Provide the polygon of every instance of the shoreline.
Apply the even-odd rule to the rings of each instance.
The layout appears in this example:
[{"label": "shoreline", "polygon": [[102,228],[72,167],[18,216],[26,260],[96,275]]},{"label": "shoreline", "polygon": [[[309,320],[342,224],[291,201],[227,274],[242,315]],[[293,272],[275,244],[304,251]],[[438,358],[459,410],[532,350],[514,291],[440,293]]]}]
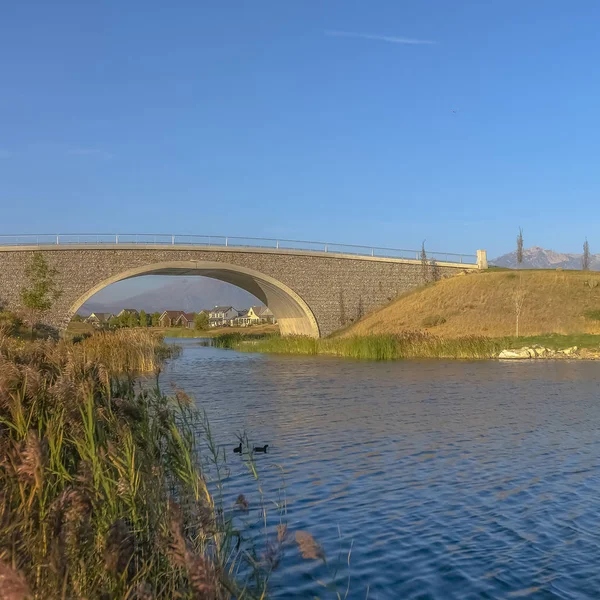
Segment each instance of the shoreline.
[{"label": "shoreline", "polygon": [[304,336],[290,336],[286,337],[238,333],[229,333],[214,337],[214,345],[219,348],[232,349],[242,352],[253,352],[271,354],[305,356],[324,356],[364,360],[383,361],[416,359],[530,361],[551,360],[600,360],[600,346],[588,348],[567,344],[574,336],[555,336],[553,345],[533,344],[523,345],[525,338],[516,343],[518,339],[508,338],[489,338],[472,336],[460,338],[443,338],[417,332],[401,335],[359,336],[315,339]]}]

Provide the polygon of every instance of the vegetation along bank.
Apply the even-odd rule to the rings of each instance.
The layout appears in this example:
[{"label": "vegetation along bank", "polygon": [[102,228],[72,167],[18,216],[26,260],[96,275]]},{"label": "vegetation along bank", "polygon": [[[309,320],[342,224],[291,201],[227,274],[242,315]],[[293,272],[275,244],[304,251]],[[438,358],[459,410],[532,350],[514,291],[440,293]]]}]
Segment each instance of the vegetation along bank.
[{"label": "vegetation along bank", "polygon": [[[283,505],[271,516],[268,502],[254,502],[224,485],[226,456],[212,437],[206,417],[183,391],[176,389],[172,396],[163,395],[158,385],[136,388],[136,376],[143,372],[159,374],[163,361],[175,352],[151,332],[123,331],[96,334],[80,341],[25,340],[0,332],[0,597],[14,600],[55,598],[192,599],[267,598],[270,575],[283,559],[285,547],[329,570],[322,548],[308,532],[288,530]],[[251,451],[244,454],[249,482],[259,489],[258,475]],[[327,592],[336,588],[328,583]]]}]

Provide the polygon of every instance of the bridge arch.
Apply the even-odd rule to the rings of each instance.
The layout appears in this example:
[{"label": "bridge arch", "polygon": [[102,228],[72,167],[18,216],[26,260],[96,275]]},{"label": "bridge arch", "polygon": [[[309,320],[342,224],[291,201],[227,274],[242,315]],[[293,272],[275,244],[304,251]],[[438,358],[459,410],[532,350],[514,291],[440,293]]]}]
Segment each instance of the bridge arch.
[{"label": "bridge arch", "polygon": [[128,269],[105,279],[82,294],[70,307],[68,314],[69,322],[80,307],[96,293],[107,286],[122,280],[147,275],[193,275],[209,277],[235,285],[251,293],[271,309],[278,321],[282,335],[306,335],[319,338],[319,326],[311,308],[294,290],[276,279],[265,274],[243,266],[219,262],[190,260],[192,261],[171,261],[155,263]]}]

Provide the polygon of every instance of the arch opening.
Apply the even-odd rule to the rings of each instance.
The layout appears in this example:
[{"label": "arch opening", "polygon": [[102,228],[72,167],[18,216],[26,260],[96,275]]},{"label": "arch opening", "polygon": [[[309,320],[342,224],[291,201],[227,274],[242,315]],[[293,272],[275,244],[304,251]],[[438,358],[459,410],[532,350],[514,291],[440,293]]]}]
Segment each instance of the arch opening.
[{"label": "arch opening", "polygon": [[319,338],[319,327],[313,312],[303,299],[292,289],[272,277],[245,267],[220,262],[198,261],[172,261],[156,263],[130,269],[104,280],[79,297],[69,310],[68,319],[69,322],[82,305],[101,289],[119,281],[147,275],[205,276],[232,284],[252,294],[270,308],[278,322],[282,335],[305,335]]}]

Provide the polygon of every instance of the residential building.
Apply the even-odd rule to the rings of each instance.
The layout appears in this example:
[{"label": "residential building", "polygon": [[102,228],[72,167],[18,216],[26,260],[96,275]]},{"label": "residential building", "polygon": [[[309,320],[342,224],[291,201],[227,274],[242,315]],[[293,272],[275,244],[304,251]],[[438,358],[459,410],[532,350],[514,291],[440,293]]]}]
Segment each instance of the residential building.
[{"label": "residential building", "polygon": [[133,315],[137,318],[139,318],[139,312],[135,309],[123,309],[118,313],[117,317],[122,317],[126,315]]},{"label": "residential building", "polygon": [[176,311],[164,311],[161,315],[159,319],[159,326],[164,328],[171,327],[175,326],[177,321],[181,316],[185,314],[183,311],[180,310]]},{"label": "residential building", "polygon": [[91,324],[97,327],[109,325],[109,321],[115,316],[111,313],[98,312],[94,313],[91,313],[83,322]]},{"label": "residential building", "polygon": [[216,327],[229,325],[232,318],[238,317],[238,311],[230,306],[216,306],[209,312],[209,327]]},{"label": "residential building", "polygon": [[229,324],[236,327],[243,327],[247,325],[247,320],[248,310],[240,310],[236,317],[231,318]]},{"label": "residential building", "polygon": [[197,313],[190,312],[188,313],[182,313],[176,320],[174,324],[175,326],[179,326],[190,329],[193,329],[195,324],[194,320]]},{"label": "residential building", "polygon": [[274,323],[275,319],[274,315],[270,309],[266,306],[252,306],[248,311],[247,317],[248,325],[262,324],[269,323]]}]

